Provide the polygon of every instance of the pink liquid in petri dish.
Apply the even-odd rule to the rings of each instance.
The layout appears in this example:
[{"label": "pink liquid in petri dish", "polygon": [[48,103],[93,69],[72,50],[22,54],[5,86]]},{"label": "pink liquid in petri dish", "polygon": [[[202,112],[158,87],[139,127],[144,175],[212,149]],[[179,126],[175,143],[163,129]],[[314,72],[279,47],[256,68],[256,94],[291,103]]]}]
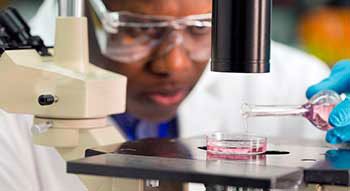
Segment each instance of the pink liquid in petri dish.
[{"label": "pink liquid in petri dish", "polygon": [[334,104],[323,104],[319,105],[315,104],[309,104],[309,103],[302,106],[308,110],[304,115],[310,122],[318,128],[325,131],[326,131],[333,127],[328,123],[328,119],[331,112],[336,105]]},{"label": "pink liquid in petri dish", "polygon": [[261,155],[243,154],[214,154],[210,152],[207,152],[207,160],[233,160],[237,161],[254,162],[254,163],[261,162],[265,162],[266,160],[266,155]]},{"label": "pink liquid in petri dish", "polygon": [[214,154],[223,154],[230,155],[234,154],[239,155],[248,155],[264,153],[266,151],[266,147],[267,143],[266,138],[256,137],[244,135],[240,136],[232,137],[232,139],[222,139],[208,138],[207,143],[207,152]]}]

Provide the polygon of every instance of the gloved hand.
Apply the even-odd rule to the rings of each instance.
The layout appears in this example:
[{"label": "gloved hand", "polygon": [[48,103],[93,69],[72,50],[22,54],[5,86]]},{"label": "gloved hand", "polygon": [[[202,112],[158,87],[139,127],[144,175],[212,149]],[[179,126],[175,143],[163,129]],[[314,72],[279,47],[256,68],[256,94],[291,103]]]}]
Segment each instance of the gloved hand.
[{"label": "gloved hand", "polygon": [[[309,87],[306,93],[307,98],[309,99],[315,94],[323,90],[332,90],[340,94],[343,93],[350,93],[350,60],[345,60],[337,63],[333,68],[329,77],[325,79],[317,84]],[[335,144],[345,142],[350,142],[350,98],[346,98],[346,99],[335,107],[331,113],[329,118],[329,122],[334,128],[328,131],[326,137],[326,141],[332,144]]]},{"label": "gloved hand", "polygon": [[350,158],[350,150],[348,149],[339,149],[335,150],[328,150],[325,155],[326,160],[329,165],[333,168],[340,169],[349,169],[350,167],[350,162],[349,164]]}]

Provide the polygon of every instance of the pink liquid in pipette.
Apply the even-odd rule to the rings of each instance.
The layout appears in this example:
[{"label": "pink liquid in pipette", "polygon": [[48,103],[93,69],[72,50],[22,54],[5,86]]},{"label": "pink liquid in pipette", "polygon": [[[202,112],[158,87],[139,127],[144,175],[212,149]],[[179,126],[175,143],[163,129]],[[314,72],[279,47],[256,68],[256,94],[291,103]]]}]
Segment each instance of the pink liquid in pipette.
[{"label": "pink liquid in pipette", "polygon": [[309,110],[303,115],[314,125],[318,128],[325,131],[326,131],[333,127],[328,123],[328,119],[331,112],[336,105],[334,104],[323,104],[319,105],[315,104],[305,104],[303,107]]}]

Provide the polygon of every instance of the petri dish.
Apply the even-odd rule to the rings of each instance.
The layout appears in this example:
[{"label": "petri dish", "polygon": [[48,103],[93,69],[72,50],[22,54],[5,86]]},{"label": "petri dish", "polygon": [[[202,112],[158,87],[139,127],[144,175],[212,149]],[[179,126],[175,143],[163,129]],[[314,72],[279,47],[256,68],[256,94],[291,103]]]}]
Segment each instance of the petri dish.
[{"label": "petri dish", "polygon": [[251,135],[238,135],[218,132],[207,136],[207,152],[212,153],[210,154],[231,155],[253,155],[260,154],[266,152],[267,146],[267,139],[266,137],[262,137]]},{"label": "petri dish", "polygon": [[215,154],[208,152],[207,151],[206,160],[225,160],[238,162],[246,164],[265,165],[266,165],[266,155],[262,154],[222,154]]}]

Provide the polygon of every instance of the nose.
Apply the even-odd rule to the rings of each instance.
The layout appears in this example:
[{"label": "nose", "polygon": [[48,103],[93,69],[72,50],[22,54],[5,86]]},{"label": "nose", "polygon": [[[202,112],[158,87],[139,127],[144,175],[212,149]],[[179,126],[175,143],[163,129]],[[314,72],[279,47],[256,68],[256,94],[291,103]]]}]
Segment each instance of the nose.
[{"label": "nose", "polygon": [[172,48],[169,50],[164,54],[160,56],[152,62],[150,64],[150,70],[153,74],[162,75],[172,75],[176,73],[185,73],[190,71],[193,64],[186,51],[183,47],[181,43],[171,42],[167,42],[168,45],[164,45],[165,43],[160,47],[159,47],[158,51],[163,51],[167,48]]}]

